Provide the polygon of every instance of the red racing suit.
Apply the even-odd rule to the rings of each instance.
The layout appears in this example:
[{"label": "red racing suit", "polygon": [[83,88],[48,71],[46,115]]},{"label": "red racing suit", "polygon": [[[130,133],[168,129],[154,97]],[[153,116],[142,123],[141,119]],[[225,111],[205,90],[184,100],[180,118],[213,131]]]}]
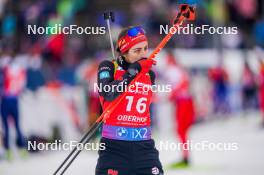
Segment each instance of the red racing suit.
[{"label": "red racing suit", "polygon": [[[99,65],[99,71],[98,75],[99,83],[103,81],[99,80],[109,79],[108,83],[104,83],[104,92],[99,91],[101,104],[104,110],[112,103],[113,99],[118,98],[121,93],[126,93],[126,96],[122,100],[118,106],[110,115],[103,126],[102,136],[106,138],[121,140],[134,141],[143,140],[147,140],[151,139],[150,120],[150,106],[152,99],[152,92],[151,87],[154,73],[151,71],[140,77],[137,81],[127,86],[135,77],[129,77],[128,72],[125,66],[120,65],[117,61],[109,62],[111,61],[106,61]],[[105,94],[115,94],[113,98],[109,99],[109,97]],[[106,91],[110,89],[110,92],[106,92]]]}]

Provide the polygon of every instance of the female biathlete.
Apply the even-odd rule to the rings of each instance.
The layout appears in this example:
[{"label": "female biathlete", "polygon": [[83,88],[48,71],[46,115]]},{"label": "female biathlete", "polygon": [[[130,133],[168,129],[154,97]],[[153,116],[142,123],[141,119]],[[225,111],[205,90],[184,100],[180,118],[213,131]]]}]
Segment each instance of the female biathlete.
[{"label": "female biathlete", "polygon": [[[117,45],[117,50],[119,54],[118,59],[111,61],[106,60],[100,63],[98,70],[98,86],[101,86],[102,91],[99,92],[101,105],[102,105],[104,111],[113,100],[119,97],[122,93],[126,93],[126,95],[118,106],[109,116],[103,126],[101,143],[105,143],[105,149],[99,151],[99,156],[96,168],[96,175],[162,175],[163,171],[161,163],[159,159],[159,154],[151,137],[150,118],[150,107],[152,95],[152,92],[150,88],[144,88],[144,86],[150,86],[154,84],[155,76],[151,68],[155,61],[151,59],[146,59],[146,55],[148,51],[148,42],[144,30],[138,26],[132,26],[122,30],[119,35]],[[131,88],[126,88],[138,74],[143,74],[137,81],[130,85]]]}]

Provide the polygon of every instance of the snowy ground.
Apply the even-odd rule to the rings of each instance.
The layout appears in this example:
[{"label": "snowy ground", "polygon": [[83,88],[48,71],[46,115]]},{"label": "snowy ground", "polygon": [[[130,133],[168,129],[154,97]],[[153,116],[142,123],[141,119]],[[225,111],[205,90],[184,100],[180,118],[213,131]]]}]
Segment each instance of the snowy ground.
[{"label": "snowy ground", "polygon": [[[191,135],[191,141],[195,143],[203,141],[207,141],[213,143],[238,143],[238,150],[234,151],[216,151],[205,150],[203,151],[195,150],[191,151],[192,165],[190,168],[182,170],[167,170],[166,167],[172,162],[179,159],[180,155],[180,151],[166,150],[161,150],[160,157],[165,170],[165,174],[170,175],[218,175],[262,175],[264,171],[264,150],[264,129],[261,129],[259,125],[260,121],[260,116],[253,114],[244,118],[240,117],[234,117],[230,119],[226,119],[215,121],[209,123],[196,125],[192,130]],[[18,175],[22,174],[31,175],[45,175],[52,174],[56,168],[66,156],[69,152],[50,152],[46,153],[30,155],[27,160],[22,160],[18,158],[12,162],[0,161],[0,175]],[[94,170],[97,158],[97,152],[82,152],[65,174],[84,175],[93,175]],[[156,143],[161,143],[158,141],[167,141],[170,143],[177,143],[172,134],[160,136],[156,134]]]}]

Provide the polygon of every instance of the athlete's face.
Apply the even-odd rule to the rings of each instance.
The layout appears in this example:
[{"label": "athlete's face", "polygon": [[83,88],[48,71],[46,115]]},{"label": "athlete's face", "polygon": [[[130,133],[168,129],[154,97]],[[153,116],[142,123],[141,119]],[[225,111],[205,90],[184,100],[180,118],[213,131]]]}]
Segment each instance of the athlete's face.
[{"label": "athlete's face", "polygon": [[126,54],[124,54],[124,58],[125,57],[127,62],[132,63],[133,63],[141,59],[142,58],[146,58],[148,50],[148,42],[146,41],[142,42],[141,42],[137,44],[130,48]]}]

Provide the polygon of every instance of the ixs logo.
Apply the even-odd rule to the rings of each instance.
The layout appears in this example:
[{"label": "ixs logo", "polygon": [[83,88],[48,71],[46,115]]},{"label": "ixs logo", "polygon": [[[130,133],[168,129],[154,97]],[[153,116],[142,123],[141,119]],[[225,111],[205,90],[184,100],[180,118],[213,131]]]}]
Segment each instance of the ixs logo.
[{"label": "ixs logo", "polygon": [[117,170],[109,169],[108,170],[107,175],[118,175],[118,171]]}]

